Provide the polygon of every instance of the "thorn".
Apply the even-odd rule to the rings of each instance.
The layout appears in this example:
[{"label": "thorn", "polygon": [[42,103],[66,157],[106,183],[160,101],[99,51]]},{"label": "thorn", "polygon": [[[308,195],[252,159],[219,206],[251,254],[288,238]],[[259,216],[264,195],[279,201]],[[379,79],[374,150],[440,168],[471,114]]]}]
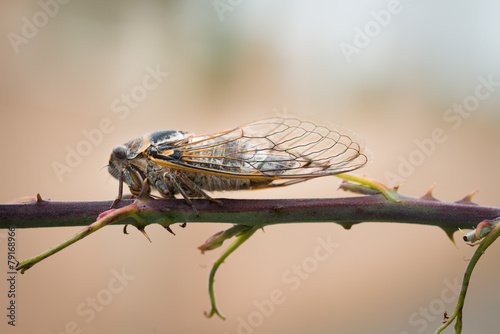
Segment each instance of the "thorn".
[{"label": "thorn", "polygon": [[435,187],[435,184],[433,184],[427,192],[426,194],[421,197],[421,199],[431,201],[440,201],[433,196],[433,192]]},{"label": "thorn", "polygon": [[185,222],[181,224],[180,225],[181,228],[185,228],[187,225],[187,223]]},{"label": "thorn", "polygon": [[[458,248],[455,241],[454,237],[454,233],[456,230],[452,228],[442,228],[442,229],[447,235],[453,244]],[[460,230],[462,233],[464,232]]]},{"label": "thorn", "polygon": [[130,233],[127,232],[127,228],[128,224],[125,224],[123,229],[123,233],[128,235]]},{"label": "thorn", "polygon": [[355,223],[341,223],[340,225],[346,230],[350,230],[354,224]]},{"label": "thorn", "polygon": [[43,200],[40,194],[38,193],[37,192],[36,201],[38,203],[44,202],[43,201]]},{"label": "thorn", "polygon": [[150,199],[149,193],[150,189],[149,188],[149,184],[147,180],[147,178],[145,178],[141,187],[141,189],[139,195],[137,196],[138,200],[141,200],[146,201]]},{"label": "thorn", "polygon": [[396,186],[393,188],[396,192],[399,190],[399,189],[401,185],[400,184]]},{"label": "thorn", "polygon": [[145,231],[144,227],[137,227],[138,230],[147,238],[149,242],[152,242],[150,238]]},{"label": "thorn", "polygon": [[[167,225],[162,225],[166,230],[175,236],[176,235],[172,230],[170,227],[170,224],[165,224]],[[186,223],[182,224],[185,225],[185,224]]]},{"label": "thorn", "polygon": [[469,194],[462,199],[458,201],[454,202],[456,203],[472,205],[477,205],[476,203],[472,202],[472,197],[476,194],[478,193],[477,189],[476,191],[474,191]]}]

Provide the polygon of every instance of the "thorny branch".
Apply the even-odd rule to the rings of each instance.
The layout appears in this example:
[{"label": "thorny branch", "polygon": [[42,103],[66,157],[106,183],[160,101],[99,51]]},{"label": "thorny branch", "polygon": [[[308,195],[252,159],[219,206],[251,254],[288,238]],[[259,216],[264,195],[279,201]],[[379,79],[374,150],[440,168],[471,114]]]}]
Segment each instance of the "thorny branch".
[{"label": "thorny branch", "polygon": [[[43,199],[39,196],[13,204],[0,204],[0,229],[76,226],[87,226],[75,235],[58,245],[32,258],[20,262],[16,269],[22,273],[37,263],[103,227],[112,224],[132,224],[149,238],[144,230],[146,226],[153,223],[160,224],[170,231],[171,224],[223,222],[235,225],[215,234],[198,248],[203,252],[219,247],[225,240],[237,236],[236,241],[229,247],[212,268],[209,280],[209,291],[212,308],[208,316],[216,314],[223,318],[216,305],[213,287],[215,272],[224,259],[254,233],[257,229],[268,225],[292,223],[333,222],[349,228],[354,224],[365,222],[389,222],[433,225],[442,228],[452,240],[454,231],[478,226],[478,230],[463,237],[467,241],[476,241],[487,235],[484,240],[489,242],[480,245],[477,251],[482,253],[498,236],[496,224],[499,220],[489,220],[500,216],[500,208],[480,206],[471,201],[473,193],[456,202],[442,202],[433,197],[431,188],[428,193],[419,198],[404,196],[398,193],[396,189],[390,189],[375,181],[347,175],[342,178],[358,183],[344,182],[340,188],[364,195],[355,197],[339,198],[244,200],[222,199],[223,206],[204,199],[193,200],[199,215],[184,200],[174,199],[153,199],[143,196],[135,200],[121,200],[115,209],[108,210],[113,201],[91,202],[56,202]],[[456,332],[460,334],[463,302],[473,268],[480,255],[473,257],[474,263],[467,270],[462,289],[463,296],[453,316],[445,325],[449,325],[453,319],[457,317]],[[488,237],[490,230],[496,231]]]},{"label": "thorny branch", "polygon": [[[250,226],[265,224],[266,225],[291,223],[332,222],[348,227],[356,223],[369,222],[385,222],[408,223],[439,226],[445,230],[456,230],[460,228],[471,228],[483,220],[500,216],[500,208],[480,206],[471,202],[468,197],[456,202],[443,202],[427,197],[418,198],[399,195],[399,202],[390,202],[380,195],[374,195],[340,198],[280,199],[254,200],[221,199],[223,206],[201,199],[192,201],[201,215],[196,216],[190,206],[183,199],[161,199],[140,202],[142,210],[138,215],[144,218],[145,224],[159,223],[163,224],[165,220],[170,220],[174,223],[227,223]],[[18,229],[23,228],[85,226],[95,221],[98,215],[110,208],[112,201],[86,202],[62,202],[44,200],[14,204],[0,204],[0,230],[14,226]],[[132,204],[134,200],[120,200],[117,209]],[[113,224],[130,224],[134,221],[132,217],[126,220],[116,221]]]}]

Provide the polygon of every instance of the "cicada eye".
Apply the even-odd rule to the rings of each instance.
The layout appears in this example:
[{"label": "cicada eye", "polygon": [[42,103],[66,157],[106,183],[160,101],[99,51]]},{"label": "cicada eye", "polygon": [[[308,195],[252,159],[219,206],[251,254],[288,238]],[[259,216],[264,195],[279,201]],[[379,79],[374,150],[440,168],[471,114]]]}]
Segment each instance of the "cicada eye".
[{"label": "cicada eye", "polygon": [[117,145],[119,146],[115,146],[112,153],[115,158],[121,160],[125,160],[127,157],[127,151],[126,147],[122,145]]}]

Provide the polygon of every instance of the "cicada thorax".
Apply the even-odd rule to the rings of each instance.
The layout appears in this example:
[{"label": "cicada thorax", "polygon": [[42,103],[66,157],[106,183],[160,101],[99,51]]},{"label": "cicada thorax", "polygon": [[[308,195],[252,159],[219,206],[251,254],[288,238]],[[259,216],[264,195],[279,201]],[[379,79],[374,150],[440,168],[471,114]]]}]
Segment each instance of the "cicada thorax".
[{"label": "cicada thorax", "polygon": [[[184,142],[185,143],[188,138],[194,134],[185,131],[173,130],[163,130],[157,131],[152,133],[147,136],[150,146],[160,147],[164,145],[171,147],[178,145]],[[144,151],[149,147],[143,145]]]}]

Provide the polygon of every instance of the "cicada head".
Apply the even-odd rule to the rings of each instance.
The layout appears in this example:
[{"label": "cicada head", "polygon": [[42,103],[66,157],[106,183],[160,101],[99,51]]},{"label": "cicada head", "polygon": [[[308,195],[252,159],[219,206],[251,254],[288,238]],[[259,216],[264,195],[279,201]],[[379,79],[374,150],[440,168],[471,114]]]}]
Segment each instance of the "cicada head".
[{"label": "cicada head", "polygon": [[136,195],[139,193],[143,182],[145,178],[145,171],[147,167],[147,163],[146,159],[142,154],[147,147],[149,147],[149,141],[146,136],[145,137],[137,138],[122,145],[115,146],[110,156],[108,167],[108,171],[112,176],[125,183],[129,186],[131,192]]}]

